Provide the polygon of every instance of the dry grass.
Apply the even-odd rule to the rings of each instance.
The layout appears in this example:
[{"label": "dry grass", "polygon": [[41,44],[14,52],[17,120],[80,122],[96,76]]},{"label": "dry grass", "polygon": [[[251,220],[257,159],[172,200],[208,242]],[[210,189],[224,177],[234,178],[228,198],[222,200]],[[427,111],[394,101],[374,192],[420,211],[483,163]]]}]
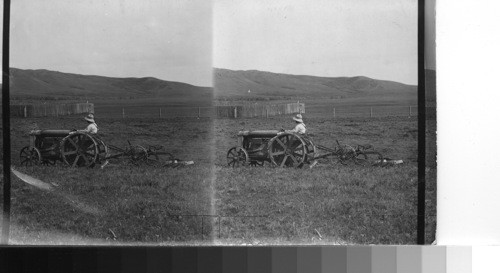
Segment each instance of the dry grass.
[{"label": "dry grass", "polygon": [[[210,239],[211,228],[205,218],[202,234],[202,217],[193,216],[210,214],[210,179],[213,169],[211,165],[210,146],[211,123],[206,120],[186,120],[178,119],[166,120],[136,119],[119,120],[99,119],[98,124],[101,129],[100,133],[105,142],[118,146],[125,146],[127,138],[135,144],[164,144],[169,152],[182,159],[194,160],[196,165],[176,169],[129,165],[124,162],[116,162],[106,169],[94,168],[70,168],[60,164],[54,166],[24,167],[15,166],[17,170],[54,186],[54,191],[45,191],[22,182],[14,177],[12,183],[12,241],[27,244],[57,244],[85,242],[96,243],[128,243],[132,242],[151,243],[184,243],[206,241]],[[13,164],[19,164],[17,154],[21,148],[29,143],[25,129],[35,123],[42,129],[69,129],[83,126],[80,118],[62,118],[58,119],[14,119],[12,136]]]},{"label": "dry grass", "polygon": [[[221,243],[308,243],[385,244],[411,244],[416,242],[417,182],[417,119],[399,118],[369,119],[334,119],[317,118],[305,120],[309,130],[314,136],[315,142],[327,146],[333,146],[336,138],[345,144],[371,144],[386,157],[404,160],[406,164],[384,168],[339,165],[335,160],[325,160],[313,169],[279,169],[267,165],[263,168],[253,167],[234,169],[225,166],[225,151],[236,144],[235,136],[237,129],[278,129],[284,126],[292,126],[288,118],[275,118],[267,120],[248,119],[244,120],[218,120],[216,124],[217,163],[216,176],[216,195],[217,213],[225,216],[221,221]],[[432,242],[434,237],[434,219],[428,218],[429,223],[427,237],[427,243]],[[430,194],[429,199],[429,210],[435,209],[435,195]],[[429,184],[429,189],[435,192],[435,181]]]}]

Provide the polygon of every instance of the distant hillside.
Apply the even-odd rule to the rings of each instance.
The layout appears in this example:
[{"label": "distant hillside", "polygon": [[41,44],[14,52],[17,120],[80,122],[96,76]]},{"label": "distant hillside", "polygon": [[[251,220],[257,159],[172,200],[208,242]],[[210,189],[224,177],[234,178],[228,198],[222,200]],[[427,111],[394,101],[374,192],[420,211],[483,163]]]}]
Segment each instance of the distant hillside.
[{"label": "distant hillside", "polygon": [[327,98],[382,97],[398,97],[403,100],[416,100],[417,96],[417,86],[403,84],[395,82],[373,79],[361,76],[357,77],[322,77],[299,75],[282,74],[252,70],[248,71],[235,71],[226,69],[214,68],[214,91],[217,98],[261,96],[269,97],[278,96],[290,96],[314,98],[322,97]]},{"label": "distant hillside", "polygon": [[89,75],[83,75],[44,70],[26,70],[11,68],[11,93],[13,98],[34,98],[38,97],[47,99],[96,98],[182,98],[188,99],[192,97],[196,98],[205,97],[209,100],[212,98],[213,89],[209,87],[200,87],[178,82],[172,82],[150,77],[142,78],[117,78]]}]

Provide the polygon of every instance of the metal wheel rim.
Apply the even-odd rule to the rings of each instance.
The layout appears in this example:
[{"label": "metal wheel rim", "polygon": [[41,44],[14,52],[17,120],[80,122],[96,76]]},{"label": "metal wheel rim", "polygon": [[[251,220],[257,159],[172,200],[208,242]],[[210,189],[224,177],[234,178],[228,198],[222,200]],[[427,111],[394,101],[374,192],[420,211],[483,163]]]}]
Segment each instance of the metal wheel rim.
[{"label": "metal wheel rim", "polygon": [[29,167],[40,164],[41,162],[41,154],[39,150],[35,147],[26,146],[21,149],[20,154],[20,165],[23,166]]},{"label": "metal wheel rim", "polygon": [[[307,152],[307,147],[305,142],[299,135],[286,133],[275,137],[270,140],[269,151],[269,156],[272,162],[275,166],[282,167],[301,167],[306,160]],[[300,149],[301,153],[297,153]],[[283,140],[287,140],[284,143]]]},{"label": "metal wheel rim", "polygon": [[227,156],[227,162],[229,167],[233,167],[233,168],[247,165],[248,162],[249,164],[249,158],[248,153],[244,148],[238,147],[233,147],[228,151]]},{"label": "metal wheel rim", "polygon": [[[65,137],[61,142],[61,156],[64,162],[68,165],[72,167],[89,167],[93,166],[96,162],[98,158],[99,154],[98,144],[96,140],[88,134],[82,133],[78,133]],[[83,148],[79,147],[84,142],[83,139],[87,139],[91,142],[88,146]],[[65,149],[73,146],[73,150]]]}]

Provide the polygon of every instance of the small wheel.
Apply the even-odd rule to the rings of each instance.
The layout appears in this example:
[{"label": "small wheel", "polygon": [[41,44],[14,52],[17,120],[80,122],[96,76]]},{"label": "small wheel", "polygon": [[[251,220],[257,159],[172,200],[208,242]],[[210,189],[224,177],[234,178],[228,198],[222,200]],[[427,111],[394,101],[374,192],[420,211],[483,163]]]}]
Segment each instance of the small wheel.
[{"label": "small wheel", "polygon": [[167,165],[172,164],[176,161],[172,154],[162,151],[154,151],[147,154],[147,157],[145,161],[147,165],[157,167],[162,167]]},{"label": "small wheel", "polygon": [[135,145],[137,146],[133,146],[130,150],[130,163],[132,163],[134,165],[138,165],[143,162],[146,162],[148,159],[148,154],[147,150],[143,147],[139,145]]},{"label": "small wheel", "polygon": [[275,166],[284,167],[302,167],[307,158],[308,150],[306,144],[302,138],[295,134],[287,133],[283,133],[271,139],[269,145],[269,156],[272,162]]},{"label": "small wheel", "polygon": [[347,165],[350,163],[355,162],[355,159],[357,156],[356,150],[351,146],[345,144],[340,147],[338,155],[339,162],[343,165]]},{"label": "small wheel", "polygon": [[61,155],[64,162],[68,165],[72,167],[89,167],[94,166],[99,156],[98,144],[94,138],[89,135],[85,133],[75,133],[64,138],[61,142]]},{"label": "small wheel", "polygon": [[31,166],[38,165],[42,163],[42,159],[40,151],[36,148],[34,147],[26,146],[21,149],[20,154],[20,162],[21,166]]},{"label": "small wheel", "polygon": [[233,147],[228,151],[227,156],[227,160],[228,166],[233,167],[246,166],[249,162],[249,157],[248,153],[244,148],[238,147]]}]

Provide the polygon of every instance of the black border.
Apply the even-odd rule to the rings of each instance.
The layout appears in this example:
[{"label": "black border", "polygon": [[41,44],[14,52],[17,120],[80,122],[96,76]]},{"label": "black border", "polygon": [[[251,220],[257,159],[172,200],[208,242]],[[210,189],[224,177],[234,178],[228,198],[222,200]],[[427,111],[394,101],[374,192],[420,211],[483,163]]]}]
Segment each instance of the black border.
[{"label": "black border", "polygon": [[426,154],[426,128],[425,81],[425,26],[424,22],[425,14],[425,0],[419,0],[418,5],[418,183],[417,212],[417,244],[421,245],[425,245],[425,199],[426,181],[425,176]]},{"label": "black border", "polygon": [[11,194],[11,152],[10,129],[10,77],[9,66],[10,44],[10,0],[4,0],[3,13],[3,27],[2,50],[2,119],[3,141],[3,212],[2,223],[1,244],[8,244],[10,229]]}]

